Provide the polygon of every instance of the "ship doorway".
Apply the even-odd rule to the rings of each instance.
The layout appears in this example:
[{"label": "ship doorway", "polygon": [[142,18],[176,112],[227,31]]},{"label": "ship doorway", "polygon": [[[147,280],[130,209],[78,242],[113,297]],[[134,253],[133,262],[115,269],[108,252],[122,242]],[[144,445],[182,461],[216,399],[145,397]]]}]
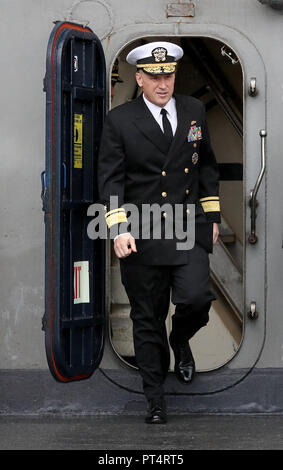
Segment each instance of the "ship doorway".
[{"label": "ship doorway", "polygon": [[[220,236],[210,260],[212,286],[217,298],[213,303],[210,312],[210,320],[206,327],[201,329],[190,342],[195,359],[197,371],[207,371],[219,368],[231,360],[237,353],[242,343],[245,324],[245,287],[244,283],[245,263],[245,189],[243,183],[244,150],[243,141],[243,118],[244,100],[243,71],[240,59],[227,45],[218,40],[204,37],[163,38],[153,37],[134,41],[119,53],[119,75],[122,81],[115,84],[111,108],[137,97],[141,93],[136,83],[134,68],[126,63],[125,59],[129,50],[144,43],[159,40],[169,40],[178,44],[184,49],[184,56],[177,71],[175,93],[193,96],[203,101],[206,106],[208,123],[212,145],[219,165],[220,177],[220,197],[222,216],[222,222],[219,226]],[[130,367],[136,368],[129,302],[120,278],[119,260],[116,256],[112,244],[109,251],[111,281],[109,331],[110,342],[117,356]],[[166,322],[168,334],[171,330],[171,317],[174,312],[174,307],[171,303]],[[174,368],[174,358],[171,350],[171,359],[170,370]]]}]

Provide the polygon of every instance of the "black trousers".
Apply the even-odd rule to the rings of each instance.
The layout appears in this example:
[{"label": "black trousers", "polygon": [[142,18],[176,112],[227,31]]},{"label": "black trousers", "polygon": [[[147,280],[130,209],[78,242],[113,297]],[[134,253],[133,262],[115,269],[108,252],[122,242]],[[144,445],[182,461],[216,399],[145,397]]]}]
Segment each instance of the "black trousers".
[{"label": "black trousers", "polygon": [[182,265],[157,266],[153,265],[131,265],[120,260],[121,278],[130,302],[131,308],[130,316],[133,323],[133,329],[134,345],[137,365],[143,380],[143,388],[147,399],[157,398],[163,395],[164,391],[163,386],[168,370],[170,362],[170,355],[165,322],[168,312],[170,300],[170,292],[172,302],[175,306],[175,312],[172,318],[172,334],[179,343],[189,340],[202,327],[208,323],[211,303],[215,298],[210,288],[210,280],[209,259],[207,251],[196,243],[194,248],[189,251],[189,263]]}]

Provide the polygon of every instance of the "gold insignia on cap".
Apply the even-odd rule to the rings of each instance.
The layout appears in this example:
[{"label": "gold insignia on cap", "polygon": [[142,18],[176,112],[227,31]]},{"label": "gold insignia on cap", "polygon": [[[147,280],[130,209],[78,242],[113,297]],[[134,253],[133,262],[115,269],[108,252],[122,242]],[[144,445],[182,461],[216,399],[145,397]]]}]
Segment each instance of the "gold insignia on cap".
[{"label": "gold insignia on cap", "polygon": [[167,50],[165,48],[161,47],[158,47],[152,50],[152,55],[154,56],[155,62],[164,62],[166,59],[167,54]]},{"label": "gold insignia on cap", "polygon": [[177,62],[173,62],[171,63],[166,63],[161,65],[159,64],[137,64],[136,68],[141,68],[147,72],[152,74],[167,73],[171,73],[175,72]]}]

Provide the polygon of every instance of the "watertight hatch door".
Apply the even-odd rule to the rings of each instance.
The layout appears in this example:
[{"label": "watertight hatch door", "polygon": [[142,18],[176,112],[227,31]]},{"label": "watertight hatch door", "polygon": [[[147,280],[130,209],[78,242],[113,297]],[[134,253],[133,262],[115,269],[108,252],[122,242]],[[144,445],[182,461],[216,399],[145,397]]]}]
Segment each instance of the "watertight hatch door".
[{"label": "watertight hatch door", "polygon": [[45,266],[45,312],[43,323],[47,359],[50,370],[56,381],[65,382],[89,378],[101,361],[104,346],[105,312],[104,298],[105,278],[105,248],[103,240],[89,240],[87,233],[87,225],[89,221],[87,214],[88,207],[97,200],[96,163],[99,144],[105,113],[105,59],[100,41],[90,28],[67,22],[57,22],[51,34],[47,50],[46,73],[44,84],[46,95],[46,166],[44,174],[42,196],[45,215],[45,237],[46,243]]}]

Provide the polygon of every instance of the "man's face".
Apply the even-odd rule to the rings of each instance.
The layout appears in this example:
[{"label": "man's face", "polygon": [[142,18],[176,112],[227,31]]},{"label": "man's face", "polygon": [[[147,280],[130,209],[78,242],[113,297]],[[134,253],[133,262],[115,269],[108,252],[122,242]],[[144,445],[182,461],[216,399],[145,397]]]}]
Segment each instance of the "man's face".
[{"label": "man's face", "polygon": [[153,75],[140,71],[136,73],[136,79],[139,86],[142,87],[145,97],[152,103],[158,106],[163,107],[165,106],[172,96],[174,91],[175,73],[170,74],[158,75]]}]

